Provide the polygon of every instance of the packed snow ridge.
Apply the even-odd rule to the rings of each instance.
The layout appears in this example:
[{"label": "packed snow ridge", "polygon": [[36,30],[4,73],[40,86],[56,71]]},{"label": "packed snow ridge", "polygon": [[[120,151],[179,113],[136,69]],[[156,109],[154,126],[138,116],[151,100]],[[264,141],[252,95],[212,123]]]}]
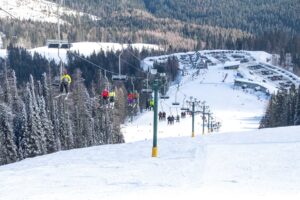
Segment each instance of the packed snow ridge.
[{"label": "packed snow ridge", "polygon": [[16,163],[0,167],[0,193],[1,199],[12,200],[63,200],[67,199],[78,200],[86,199],[93,200],[111,200],[128,199],[132,200],[149,199],[216,199],[279,200],[283,199],[296,200],[300,199],[300,156],[299,152],[300,144],[299,126],[238,133],[210,134],[193,138],[189,137],[158,139],[159,158],[151,158],[152,141],[146,141],[116,145],[108,145],[89,148],[58,152],[53,154],[29,159]]}]

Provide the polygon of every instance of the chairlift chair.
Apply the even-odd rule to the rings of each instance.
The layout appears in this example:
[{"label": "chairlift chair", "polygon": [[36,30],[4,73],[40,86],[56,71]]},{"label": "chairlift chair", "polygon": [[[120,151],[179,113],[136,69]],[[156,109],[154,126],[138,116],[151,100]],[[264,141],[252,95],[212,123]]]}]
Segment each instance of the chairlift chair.
[{"label": "chairlift chair", "polygon": [[166,94],[165,85],[164,83],[163,89],[163,93],[161,93],[160,98],[161,99],[167,99],[171,98],[167,95]]},{"label": "chairlift chair", "polygon": [[117,81],[123,81],[127,80],[127,76],[125,75],[121,75],[121,55],[122,55],[124,51],[122,49],[122,51],[119,56],[119,74],[118,75],[114,75],[112,76],[112,80]]},{"label": "chairlift chair", "polygon": [[152,93],[153,91],[153,90],[149,88],[149,74],[147,74],[146,84],[146,88],[143,88],[142,91],[144,93]]},{"label": "chairlift chair", "polygon": [[160,95],[160,99],[169,99],[171,97],[164,95]]},{"label": "chairlift chair", "polygon": [[47,40],[47,44],[48,48],[58,48],[67,49],[71,48],[72,44],[71,44],[66,40]]},{"label": "chairlift chair", "polygon": [[185,103],[186,95],[184,95],[183,103],[182,104],[182,108],[180,110],[184,111],[188,111],[190,109],[187,107],[185,107]]},{"label": "chairlift chair", "polygon": [[179,83],[177,89],[177,90],[175,94],[175,102],[172,103],[173,106],[179,106],[180,104],[177,100],[177,96],[179,89]]},{"label": "chairlift chair", "polygon": [[117,81],[123,81],[127,80],[127,76],[125,75],[124,75],[118,74],[120,75],[114,75],[112,76],[112,80]]}]

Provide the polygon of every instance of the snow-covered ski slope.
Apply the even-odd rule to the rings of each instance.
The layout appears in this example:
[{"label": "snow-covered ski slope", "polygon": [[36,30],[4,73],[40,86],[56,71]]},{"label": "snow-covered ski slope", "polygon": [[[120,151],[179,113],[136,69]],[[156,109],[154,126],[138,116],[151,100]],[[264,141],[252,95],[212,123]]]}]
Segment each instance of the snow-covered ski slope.
[{"label": "snow-covered ski slope", "polygon": [[[67,199],[78,200],[87,199],[91,200],[138,199],[234,199],[273,199],[300,199],[300,156],[299,152],[300,144],[300,127],[293,127],[257,130],[258,124],[267,103],[267,97],[263,91],[256,92],[252,89],[244,89],[232,86],[238,70],[223,70],[225,63],[221,63],[212,55],[201,52],[215,64],[197,72],[188,59],[184,58],[186,53],[176,55],[181,59],[180,66],[184,71],[186,75],[177,79],[180,84],[180,91],[178,95],[178,101],[182,104],[184,96],[192,96],[202,101],[206,101],[214,115],[222,124],[220,131],[208,134],[206,129],[205,136],[201,134],[202,129],[200,116],[196,115],[196,137],[191,139],[191,116],[171,126],[164,122],[159,122],[158,129],[158,158],[151,158],[152,140],[152,126],[153,112],[144,112],[123,126],[122,130],[127,144],[110,145],[59,152],[49,155],[24,160],[20,162],[0,167],[0,199],[11,200],[63,200]],[[244,79],[253,79],[253,82],[264,83],[271,87],[267,89],[277,88],[279,84],[277,80],[261,80],[264,75],[254,70],[248,70],[248,65],[239,69],[244,75]],[[173,84],[168,92],[170,99],[160,101],[160,110],[176,115],[176,108],[171,106],[174,99],[177,85]],[[252,61],[251,66],[259,63],[267,64],[265,58],[271,56],[263,52],[251,52]],[[144,66],[150,66],[156,60],[163,61],[164,56],[154,58],[148,58],[144,60]],[[232,57],[228,55],[226,63],[235,63]],[[278,71],[278,73],[286,74],[287,72]],[[223,82],[226,73],[228,78]],[[191,52],[192,57],[197,55]]]},{"label": "snow-covered ski slope", "polygon": [[[146,58],[143,62],[143,69],[152,68],[154,62],[166,62],[167,58],[171,56],[176,56],[179,61],[183,76],[181,75],[168,92],[170,99],[166,100],[159,99],[159,111],[165,111],[169,115],[176,115],[181,113],[181,108],[189,106],[184,102],[192,97],[201,101],[205,101],[213,115],[222,125],[219,132],[224,132],[247,131],[257,129],[262,116],[263,116],[268,102],[269,96],[262,90],[256,91],[257,87],[266,89],[269,93],[273,93],[280,89],[282,83],[293,83],[299,86],[300,78],[281,68],[274,66],[266,61],[272,56],[264,52],[256,52],[215,50],[213,51],[205,51],[184,53]],[[140,115],[131,123],[127,123],[123,128],[123,132],[127,142],[134,141],[151,139],[153,127],[153,112],[145,112]],[[192,132],[192,120],[190,116],[173,125],[168,125],[166,121],[159,122],[158,129],[159,137],[167,137],[190,136]],[[197,115],[195,121],[195,130],[196,134],[202,134],[202,115]],[[241,80],[246,82],[242,84],[255,84],[254,88],[248,87],[244,89],[240,86],[235,86],[235,80]],[[209,64],[207,69],[199,69],[202,61],[210,60],[211,64]],[[179,85],[179,90],[177,94],[177,101],[182,105],[176,106],[171,105],[175,100],[178,83]],[[240,68],[231,70],[224,69],[224,67],[238,64]],[[262,71],[272,71],[271,75],[263,75]],[[270,80],[274,77],[282,75],[281,80]],[[237,74],[243,74],[243,79],[237,77]],[[248,61],[240,63],[240,59],[245,59]],[[259,69],[253,68],[253,66],[260,66]],[[205,128],[205,134],[209,131]],[[285,89],[288,89],[288,84]]]},{"label": "snow-covered ski slope", "polygon": [[284,199],[295,200],[300,199],[300,156],[299,152],[300,144],[300,127],[289,127],[237,133],[214,134],[203,136],[159,139],[158,146],[159,158],[151,158],[152,141],[143,141],[118,145],[108,145],[83,149],[70,150],[25,160],[21,162],[0,167],[0,198],[7,200],[64,200],[68,199],[77,200],[87,199],[91,200],[148,199],[171,199],[175,200],[190,199],[227,199],[238,200],[242,199],[257,200],[280,200]]}]

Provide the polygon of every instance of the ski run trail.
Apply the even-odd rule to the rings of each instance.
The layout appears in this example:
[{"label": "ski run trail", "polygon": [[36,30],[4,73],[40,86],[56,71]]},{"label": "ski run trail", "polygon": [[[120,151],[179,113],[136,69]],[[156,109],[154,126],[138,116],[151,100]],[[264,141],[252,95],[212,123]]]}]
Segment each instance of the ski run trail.
[{"label": "ski run trail", "polygon": [[[223,65],[219,63],[212,57],[207,56],[217,64],[199,72],[181,61],[180,68],[186,70],[187,75],[179,77],[176,83],[171,86],[168,92],[170,99],[160,101],[158,110],[175,115],[179,112],[183,102],[191,96],[206,103],[215,117],[222,125],[219,131],[208,133],[206,127],[204,136],[202,132],[202,120],[200,115],[196,115],[195,122],[195,138],[191,137],[191,125],[192,121],[190,115],[173,125],[167,125],[167,122],[158,122],[158,158],[151,158],[153,130],[153,111],[144,111],[122,126],[122,131],[127,143],[114,145],[107,145],[59,152],[48,155],[27,159],[17,163],[0,166],[0,200],[72,200],[141,199],[246,199],[300,199],[300,127],[290,127],[258,130],[259,122],[264,113],[269,98],[262,92],[257,92],[232,86],[236,75],[236,70],[224,70]],[[263,52],[250,52],[252,58],[259,62],[265,62],[270,55]],[[163,60],[164,56],[144,59],[144,68],[150,67],[154,60]],[[182,104],[177,107],[171,106],[175,99],[178,82],[180,85],[176,100]],[[259,81],[259,77],[253,76],[254,81]],[[270,82],[269,89],[276,88]],[[176,54],[179,58],[186,53]]]}]

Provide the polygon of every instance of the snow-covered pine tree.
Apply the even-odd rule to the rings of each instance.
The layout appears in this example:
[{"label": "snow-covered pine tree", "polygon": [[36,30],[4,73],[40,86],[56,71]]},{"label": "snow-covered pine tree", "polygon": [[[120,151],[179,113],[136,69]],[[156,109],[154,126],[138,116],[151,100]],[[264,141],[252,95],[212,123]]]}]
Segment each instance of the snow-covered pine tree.
[{"label": "snow-covered pine tree", "polygon": [[300,85],[299,87],[296,95],[297,97],[295,109],[294,124],[295,125],[300,125]]},{"label": "snow-covered pine tree", "polygon": [[34,99],[32,95],[33,94],[31,90],[30,84],[28,83],[26,87],[25,101],[27,114],[27,123],[28,121],[27,131],[25,135],[24,136],[23,142],[24,148],[24,156],[27,157],[33,157],[35,156],[44,154],[45,150],[44,141],[41,141],[45,138],[41,138],[41,130],[37,130],[42,127],[37,123],[40,123],[39,113],[34,102]]},{"label": "snow-covered pine tree", "polygon": [[75,108],[74,118],[74,130],[76,130],[76,132],[74,136],[75,140],[75,146],[78,147],[87,147],[93,145],[93,133],[92,115],[90,112],[90,100],[89,102],[90,97],[86,88],[83,83],[83,80],[81,76],[81,72],[78,70],[75,75],[73,87],[73,92],[72,94],[74,103],[73,104]]},{"label": "snow-covered pine tree", "polygon": [[14,139],[14,135],[12,125],[12,113],[9,107],[2,103],[0,105],[0,151],[1,149],[0,158],[0,164],[6,164],[14,162],[18,160],[17,146],[15,144]]},{"label": "snow-covered pine tree", "polygon": [[56,151],[57,151],[57,147],[54,136],[52,124],[48,117],[46,110],[45,102],[43,96],[39,96],[41,97],[38,97],[39,103],[39,114],[41,121],[41,127],[45,135],[45,139],[46,153],[52,153]]},{"label": "snow-covered pine tree", "polygon": [[3,92],[4,98],[4,102],[9,105],[11,104],[12,96],[11,97],[10,84],[8,78],[8,71],[6,66],[5,64],[4,73],[4,81],[3,79],[4,83],[3,81],[4,85]]},{"label": "snow-covered pine tree", "polygon": [[272,112],[271,119],[272,123],[271,127],[274,127],[287,126],[287,121],[288,119],[287,114],[288,108],[287,101],[287,97],[286,99],[287,93],[285,92],[280,92],[282,91],[278,92],[274,99],[274,111]]},{"label": "snow-covered pine tree", "polygon": [[58,106],[57,101],[53,101],[53,112],[49,113],[51,114],[51,118],[53,127],[54,138],[56,143],[57,149],[58,151],[61,150],[61,146],[59,130],[59,116],[58,118],[59,114],[58,115],[59,111],[59,110]]},{"label": "snow-covered pine tree", "polygon": [[294,85],[292,85],[291,90],[290,88],[289,93],[287,97],[288,110],[287,117],[288,118],[287,121],[287,125],[294,125],[294,119],[296,107],[297,97],[297,92]]},{"label": "snow-covered pine tree", "polygon": [[265,128],[272,127],[272,116],[274,109],[274,101],[275,95],[272,95],[269,101],[264,117],[261,119],[259,128]]},{"label": "snow-covered pine tree", "polygon": [[[41,91],[42,89],[41,93],[45,100],[45,106],[47,113],[50,113],[53,109],[52,94],[51,87],[50,89],[48,78],[46,73],[43,73],[41,83],[41,88],[42,86]],[[50,117],[49,114],[48,117]]]},{"label": "snow-covered pine tree", "polygon": [[72,123],[70,119],[68,108],[68,105],[66,105],[64,98],[60,98],[58,101],[58,111],[57,115],[58,119],[57,123],[58,125],[58,132],[61,148],[63,150],[71,149],[74,148],[74,141],[72,127]]},{"label": "snow-covered pine tree", "polygon": [[25,153],[24,155],[25,149],[25,142],[24,144],[25,135],[28,135],[28,129],[27,131],[28,126],[27,121],[27,116],[25,103],[22,101],[18,101],[21,103],[17,106],[21,106],[16,110],[19,110],[19,112],[14,118],[14,124],[15,134],[17,133],[18,135],[17,140],[18,138],[17,145],[18,149],[18,153],[20,158],[21,159],[25,158]]},{"label": "snow-covered pine tree", "polygon": [[12,100],[11,107],[12,107],[13,121],[14,139],[18,149],[19,158],[23,160],[23,149],[21,146],[21,142],[23,138],[27,128],[27,123],[25,105],[18,93],[17,83],[17,79],[15,73],[15,71],[12,71],[11,75],[11,79],[10,88]]}]

